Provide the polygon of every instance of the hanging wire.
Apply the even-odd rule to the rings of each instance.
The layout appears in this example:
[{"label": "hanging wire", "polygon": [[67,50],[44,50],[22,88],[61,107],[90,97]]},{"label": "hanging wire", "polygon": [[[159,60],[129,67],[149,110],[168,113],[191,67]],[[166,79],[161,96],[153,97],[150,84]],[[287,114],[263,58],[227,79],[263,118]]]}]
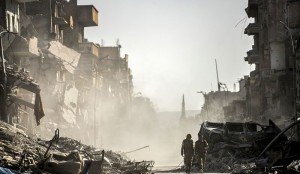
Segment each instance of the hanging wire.
[{"label": "hanging wire", "polygon": [[247,16],[246,16],[238,22],[234,27],[235,29],[239,24],[243,23],[243,25],[241,33],[241,39],[243,35],[243,31],[245,30],[245,25],[247,21],[248,17],[247,19]]}]

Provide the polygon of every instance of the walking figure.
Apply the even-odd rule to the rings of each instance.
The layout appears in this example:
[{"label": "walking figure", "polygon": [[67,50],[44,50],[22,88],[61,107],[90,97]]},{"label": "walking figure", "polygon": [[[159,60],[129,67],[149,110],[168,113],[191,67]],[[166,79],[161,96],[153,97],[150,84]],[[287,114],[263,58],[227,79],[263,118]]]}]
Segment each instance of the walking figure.
[{"label": "walking figure", "polygon": [[181,154],[184,158],[184,163],[186,171],[186,173],[190,173],[192,164],[192,158],[194,153],[193,140],[190,138],[192,138],[191,134],[187,134],[186,139],[183,140],[181,150]]},{"label": "walking figure", "polygon": [[207,141],[204,139],[202,135],[198,135],[198,139],[195,143],[195,154],[198,161],[200,173],[203,173],[205,165],[207,151],[209,146],[208,145]]}]

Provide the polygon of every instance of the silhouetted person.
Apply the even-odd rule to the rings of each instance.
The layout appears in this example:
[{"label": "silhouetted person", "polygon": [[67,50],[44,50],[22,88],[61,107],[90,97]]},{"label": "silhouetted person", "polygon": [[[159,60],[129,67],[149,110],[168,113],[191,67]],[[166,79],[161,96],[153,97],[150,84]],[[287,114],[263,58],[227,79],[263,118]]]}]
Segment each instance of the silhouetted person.
[{"label": "silhouetted person", "polygon": [[191,135],[192,134],[187,134],[186,139],[183,140],[181,150],[181,154],[184,158],[184,162],[186,171],[186,173],[190,173],[191,168],[192,164],[192,159],[194,152],[193,142]]},{"label": "silhouetted person", "polygon": [[198,135],[198,139],[195,143],[195,154],[198,161],[200,173],[201,172],[202,174],[205,166],[205,164],[207,151],[208,147],[209,147],[207,142],[203,137],[202,135]]}]

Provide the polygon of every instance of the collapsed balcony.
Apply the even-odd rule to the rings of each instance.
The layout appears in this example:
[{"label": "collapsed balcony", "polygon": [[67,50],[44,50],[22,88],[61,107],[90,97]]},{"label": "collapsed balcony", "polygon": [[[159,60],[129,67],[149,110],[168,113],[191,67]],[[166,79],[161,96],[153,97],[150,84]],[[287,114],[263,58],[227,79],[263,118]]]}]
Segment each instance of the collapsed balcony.
[{"label": "collapsed balcony", "polygon": [[[7,85],[9,90],[8,97],[9,106],[12,106],[13,102],[19,105],[23,105],[30,108],[34,109],[34,114],[36,118],[37,125],[39,125],[40,121],[41,118],[45,115],[43,109],[42,102],[40,94],[40,90],[41,90],[39,86],[35,81],[31,79],[27,73],[23,70],[17,71],[12,67],[8,67],[6,68],[7,76]],[[17,93],[16,89],[23,89],[32,93],[35,94],[35,98],[34,103],[27,101],[23,98]]]},{"label": "collapsed balcony", "polygon": [[256,50],[252,50],[254,49],[250,50],[247,52],[247,57],[244,58],[244,60],[248,62],[250,64],[258,64],[260,59],[259,54],[258,56],[258,51]]},{"label": "collapsed balcony", "polygon": [[39,56],[39,50],[37,45],[38,43],[38,39],[35,37],[31,37],[33,38],[26,39],[18,35],[16,35],[14,40],[10,46],[10,48],[8,52],[13,56],[22,57],[35,57]]},{"label": "collapsed balcony", "polygon": [[244,34],[250,35],[254,35],[259,34],[260,30],[261,30],[261,26],[259,24],[255,23],[250,23],[245,29]]},{"label": "collapsed balcony", "polygon": [[73,29],[73,20],[72,16],[67,16],[69,17],[55,17],[52,19],[54,24],[60,25],[59,26],[63,29]]},{"label": "collapsed balcony", "polygon": [[48,51],[53,55],[59,60],[61,61],[64,66],[65,69],[72,74],[73,74],[78,64],[79,60],[81,54],[80,54],[74,50],[65,46],[59,42],[57,41],[51,41],[50,43],[49,41],[49,46]]}]

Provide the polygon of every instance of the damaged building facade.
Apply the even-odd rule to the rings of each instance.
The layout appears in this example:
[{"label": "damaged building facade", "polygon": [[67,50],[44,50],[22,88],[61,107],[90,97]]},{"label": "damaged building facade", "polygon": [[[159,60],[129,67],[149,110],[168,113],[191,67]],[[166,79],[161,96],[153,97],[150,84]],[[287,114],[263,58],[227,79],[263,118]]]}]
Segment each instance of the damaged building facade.
[{"label": "damaged building facade", "polygon": [[104,101],[110,101],[106,102],[109,106],[106,107],[111,111],[120,111],[122,112],[117,114],[126,114],[126,109],[128,105],[131,100],[133,86],[132,81],[132,77],[131,70],[128,66],[128,57],[127,53],[123,59],[120,54],[121,44],[114,47],[109,47],[101,46],[100,49],[99,61],[97,65],[97,69],[100,74],[102,74],[102,79],[103,83],[101,93],[102,97]]},{"label": "damaged building facade", "polygon": [[[36,60],[37,64],[34,64],[32,60],[28,63],[31,69],[29,69],[42,86],[43,92],[43,97],[47,98],[44,104],[47,117],[42,122],[43,126],[38,127],[39,132],[49,132],[57,127],[63,130],[64,129],[74,130],[78,127],[77,120],[79,116],[76,113],[77,109],[78,96],[80,95],[81,89],[76,88],[76,74],[75,74],[79,61],[83,57],[78,47],[84,42],[84,27],[94,26],[98,26],[98,12],[93,5],[85,6],[77,5],[77,1],[53,1],[41,0],[43,1],[25,3],[22,5],[26,15],[30,17],[39,41],[39,47],[41,51],[41,56]],[[77,11],[82,11],[82,16],[86,16],[87,22],[81,21]]]},{"label": "damaged building facade", "polygon": [[[131,99],[133,87],[131,70],[128,66],[128,54],[123,59],[120,54],[121,46],[109,47],[100,46],[100,44],[89,42],[84,35],[84,31],[85,27],[99,26],[98,11],[93,5],[78,5],[76,0],[72,0],[68,1],[64,0],[42,0],[38,1],[32,0],[6,0],[0,2],[0,32],[4,31],[8,31],[13,33],[1,33],[2,43],[6,67],[12,67],[8,70],[8,82],[11,86],[16,85],[26,88],[10,92],[15,95],[9,95],[17,107],[11,108],[12,104],[8,104],[7,115],[11,115],[7,121],[13,124],[20,125],[26,131],[31,134],[42,134],[46,137],[52,136],[52,132],[57,128],[70,133],[69,137],[80,139],[84,137],[83,142],[91,144],[91,136],[95,136],[94,127],[98,127],[96,119],[105,111],[112,112],[116,110],[120,111],[118,114],[128,110]],[[23,84],[19,85],[18,79],[11,81],[10,73],[14,72],[30,86],[31,82],[32,88],[27,87]],[[37,114],[38,109],[33,100],[43,100],[44,113],[45,117],[41,119],[43,113]],[[80,129],[87,130],[83,135],[71,133]],[[36,127],[35,117],[41,126]],[[36,96],[41,96],[41,99],[36,99]],[[103,106],[105,102],[108,106]],[[33,108],[31,111],[27,107]]]},{"label": "damaged building facade", "polygon": [[247,52],[247,57],[244,59],[250,64],[255,64],[255,70],[250,73],[250,78],[247,83],[248,99],[249,113],[250,119],[265,123],[269,119],[271,119],[278,123],[283,123],[292,120],[296,115],[297,108],[296,103],[298,92],[296,82],[296,77],[298,73],[296,69],[297,59],[297,51],[299,51],[299,45],[297,45],[299,38],[296,33],[292,33],[292,30],[296,32],[299,28],[300,10],[299,2],[286,0],[272,1],[253,1],[249,0],[246,12],[249,18],[254,18],[254,23],[250,23],[245,30],[245,34],[253,36],[254,44],[251,50]]},{"label": "damaged building facade", "polygon": [[203,120],[217,121],[222,120],[239,121],[243,120],[246,116],[245,111],[246,113],[247,107],[245,103],[246,95],[246,90],[245,86],[246,80],[249,76],[245,76],[244,78],[239,81],[239,91],[235,92],[230,91],[226,90],[212,91],[208,93],[206,93],[202,91],[198,92],[203,95],[204,99],[204,103],[198,116],[200,118]]},{"label": "damaged building facade", "polygon": [[[210,107],[211,103],[220,103],[219,105],[215,105],[221,116],[226,121],[256,121],[266,125],[270,118],[277,124],[284,126],[292,122],[298,117],[300,92],[299,83],[299,40],[300,34],[299,30],[300,24],[300,2],[296,0],[280,0],[276,1],[248,0],[248,6],[245,10],[248,17],[254,19],[254,22],[249,24],[245,29],[244,33],[254,38],[254,43],[251,50],[247,51],[247,56],[243,59],[250,64],[255,65],[255,69],[250,72],[250,76],[245,76],[240,82],[240,91],[243,91],[239,97],[227,101],[223,104],[224,97],[222,96],[216,96],[219,91],[204,94],[205,101],[200,116],[209,120],[212,116],[212,111]],[[215,96],[214,98],[209,99],[209,96]]]},{"label": "damaged building facade", "polygon": [[[299,82],[300,76],[299,72],[300,30],[300,0],[248,0],[248,5],[245,10],[248,17],[254,19],[244,30],[244,34],[253,37],[254,43],[251,50],[247,51],[247,56],[243,59],[249,64],[255,66],[255,70],[251,71],[249,76],[245,76],[239,81],[240,85],[239,92],[229,92],[226,100],[226,88],[222,91],[212,91],[208,93],[201,92],[204,96],[205,101],[202,107],[199,119],[208,121],[203,122],[198,133],[208,141],[209,147],[206,162],[206,172],[256,173],[299,173],[299,122],[299,90]],[[221,85],[218,81],[218,87]]]},{"label": "damaged building facade", "polygon": [[254,18],[254,23],[248,25],[244,33],[253,36],[254,42],[252,50],[248,51],[245,60],[250,64],[255,64],[255,70],[250,73],[250,78],[246,86],[248,95],[247,102],[250,119],[265,123],[270,119],[274,120],[278,125],[285,126],[294,121],[298,118],[299,106],[299,61],[299,38],[300,16],[300,2],[288,0],[274,1],[249,1],[246,11],[249,18]]},{"label": "damaged building facade", "polygon": [[21,1],[1,1],[0,5],[1,11],[0,15],[1,45],[1,68],[1,88],[3,89],[1,97],[1,120],[15,125],[20,128],[28,129],[29,133],[32,133],[33,126],[40,124],[40,120],[44,115],[40,93],[41,90],[39,85],[31,77],[29,72],[22,66],[23,62],[31,58],[38,57],[39,53],[37,45],[37,38],[32,36],[30,37],[22,37],[22,26],[20,22],[22,19],[22,13],[19,7]]}]

